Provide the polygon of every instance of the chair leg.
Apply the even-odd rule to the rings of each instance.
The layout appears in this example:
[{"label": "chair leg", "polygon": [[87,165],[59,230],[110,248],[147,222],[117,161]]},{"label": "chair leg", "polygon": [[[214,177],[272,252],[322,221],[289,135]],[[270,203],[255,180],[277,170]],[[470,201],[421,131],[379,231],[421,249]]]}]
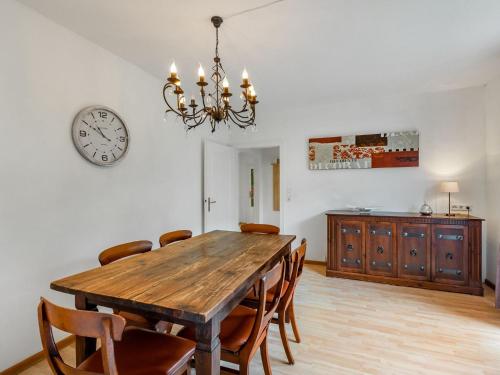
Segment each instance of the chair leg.
[{"label": "chair leg", "polygon": [[294,303],[293,298],[292,300],[289,307],[289,311],[292,328],[295,336],[296,342],[299,343],[301,342],[301,339],[297,324],[294,309]]},{"label": "chair leg", "polygon": [[287,336],[286,331],[285,323],[286,315],[284,310],[280,310],[278,314],[279,325],[279,329],[282,342],[288,361],[288,363],[292,365],[294,364],[294,360],[289,344]]},{"label": "chair leg", "polygon": [[245,363],[240,363],[239,366],[239,374],[242,375],[249,375],[249,363],[247,362]]},{"label": "chair leg", "polygon": [[266,375],[272,375],[272,372],[270,364],[269,357],[267,339],[267,333],[264,339],[261,344],[260,349],[263,366],[265,374]]}]

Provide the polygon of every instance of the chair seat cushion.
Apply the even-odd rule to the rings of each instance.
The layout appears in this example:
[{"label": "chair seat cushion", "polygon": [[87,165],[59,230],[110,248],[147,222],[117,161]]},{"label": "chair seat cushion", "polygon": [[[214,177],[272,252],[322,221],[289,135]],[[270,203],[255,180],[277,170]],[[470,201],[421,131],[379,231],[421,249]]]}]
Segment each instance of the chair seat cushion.
[{"label": "chair seat cushion", "polygon": [[[257,289],[253,288],[252,288],[246,297],[247,299],[258,300],[259,296],[255,294]],[[268,291],[266,298],[267,302],[272,302],[273,298],[274,298],[275,288],[273,288]],[[283,288],[282,289],[280,298],[282,298],[285,294],[288,288],[289,284],[288,280],[284,280]]]},{"label": "chair seat cushion", "polygon": [[[192,341],[178,337],[166,334],[161,334],[146,330],[134,328],[127,328],[123,334],[122,341],[117,341],[114,343],[117,368],[120,375],[162,375],[171,374],[188,362],[194,354],[196,344]],[[102,356],[100,349],[79,365],[77,369],[98,373],[103,373]]]},{"label": "chair seat cushion", "polygon": [[[239,305],[221,322],[220,339],[222,349],[236,353],[243,347],[250,337],[255,321],[257,311],[248,307]],[[184,327],[178,334],[178,336],[186,338],[195,341],[195,330],[191,327]]]}]

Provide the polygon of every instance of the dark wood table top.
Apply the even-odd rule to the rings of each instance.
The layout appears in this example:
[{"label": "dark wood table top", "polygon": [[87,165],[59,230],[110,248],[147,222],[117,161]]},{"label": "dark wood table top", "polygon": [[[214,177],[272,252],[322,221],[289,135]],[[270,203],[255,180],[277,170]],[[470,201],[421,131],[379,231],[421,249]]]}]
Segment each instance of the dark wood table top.
[{"label": "dark wood table top", "polygon": [[270,235],[222,231],[213,231],[169,246],[55,281],[51,285],[52,289],[67,293],[84,295],[90,300],[101,302],[106,301],[103,305],[124,307],[173,316],[194,322],[207,322],[233,298],[235,291],[240,289],[284,255],[295,236],[289,235]]}]

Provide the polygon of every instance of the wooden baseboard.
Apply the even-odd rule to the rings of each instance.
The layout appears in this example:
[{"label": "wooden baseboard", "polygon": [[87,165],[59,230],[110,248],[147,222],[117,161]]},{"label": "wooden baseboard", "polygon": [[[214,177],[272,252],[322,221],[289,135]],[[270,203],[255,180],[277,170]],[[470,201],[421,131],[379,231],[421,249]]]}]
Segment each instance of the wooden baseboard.
[{"label": "wooden baseboard", "polygon": [[[16,375],[29,368],[41,361],[45,359],[43,351],[41,351],[21,361],[5,370],[0,372],[0,375]],[[75,336],[71,335],[61,340],[57,343],[57,347],[61,350],[66,347],[74,343],[75,341]]]},{"label": "wooden baseboard", "polygon": [[304,262],[305,264],[318,265],[326,266],[326,262],[323,261],[309,260],[306,259]]},{"label": "wooden baseboard", "polygon": [[495,290],[495,284],[489,280],[487,279],[485,279],[484,284],[494,290]]}]

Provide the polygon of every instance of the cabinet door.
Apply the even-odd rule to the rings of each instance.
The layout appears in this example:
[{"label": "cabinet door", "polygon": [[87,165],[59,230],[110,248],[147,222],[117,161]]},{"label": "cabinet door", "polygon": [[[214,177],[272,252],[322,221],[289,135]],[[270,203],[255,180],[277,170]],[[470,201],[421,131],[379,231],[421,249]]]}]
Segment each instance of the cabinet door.
[{"label": "cabinet door", "polygon": [[467,285],[468,281],[468,229],[466,226],[452,225],[433,225],[432,232],[432,276],[434,281],[442,283],[461,285]]},{"label": "cabinet door", "polygon": [[362,273],[364,272],[364,237],[365,233],[364,228],[364,223],[360,221],[340,220],[337,229],[337,251],[339,271]]},{"label": "cabinet door", "polygon": [[430,225],[424,224],[417,224],[403,223],[398,225],[398,277],[403,278],[421,280],[430,280]]},{"label": "cabinet door", "polygon": [[376,275],[391,276],[395,276],[397,260],[396,256],[395,231],[395,224],[384,222],[376,222],[374,223],[369,223],[368,225],[366,237],[366,273]]}]

